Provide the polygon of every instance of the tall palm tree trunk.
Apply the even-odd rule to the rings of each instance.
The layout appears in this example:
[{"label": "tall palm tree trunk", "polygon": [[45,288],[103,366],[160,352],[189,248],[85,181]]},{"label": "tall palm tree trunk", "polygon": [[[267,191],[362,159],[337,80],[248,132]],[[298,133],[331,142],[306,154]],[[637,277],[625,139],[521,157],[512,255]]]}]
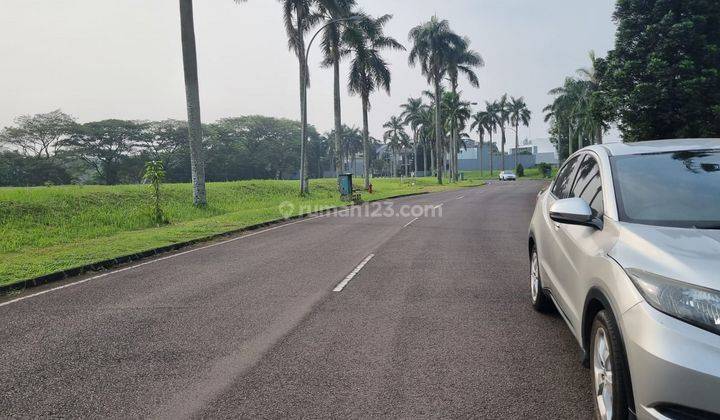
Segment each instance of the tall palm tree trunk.
[{"label": "tall palm tree trunk", "polygon": [[202,130],[200,109],[198,75],[192,0],[179,0],[181,27],[181,35],[188,121],[188,128],[192,184],[193,182],[193,202],[195,206],[203,206],[207,204],[206,196],[204,162],[202,148]]},{"label": "tall palm tree trunk", "polygon": [[365,190],[369,190],[370,180],[370,149],[368,121],[368,117],[369,99],[367,94],[363,94],[362,98],[363,126],[363,147],[364,179],[364,186]]},{"label": "tall palm tree trunk", "polygon": [[428,166],[428,162],[427,157],[428,159],[427,152],[427,143],[426,141],[424,145],[423,143],[423,176],[427,176]]},{"label": "tall palm tree trunk", "polygon": [[436,150],[436,157],[437,161],[436,165],[437,173],[437,178],[438,184],[442,185],[443,181],[442,177],[443,167],[443,158],[442,156],[444,152],[442,145],[442,130],[441,123],[442,125],[441,110],[441,89],[439,77],[436,77],[434,89],[435,93],[435,120]]},{"label": "tall palm tree trunk", "polygon": [[489,140],[490,138],[489,146],[489,150],[490,170],[490,175],[492,178],[493,174],[493,167],[494,163],[493,162],[493,154],[494,146],[493,148],[492,130],[489,134]]},{"label": "tall palm tree trunk", "polygon": [[429,148],[430,150],[430,176],[436,176],[436,168],[435,168],[437,161],[435,157],[435,145],[432,141]]},{"label": "tall palm tree trunk", "polygon": [[405,171],[405,176],[408,177],[409,175],[409,157],[407,148],[404,149],[404,155],[403,153],[404,159],[403,158],[404,163]]},{"label": "tall palm tree trunk", "polygon": [[415,130],[413,138],[413,157],[414,171],[414,175],[416,178],[418,172],[417,157],[418,157],[417,148],[417,130]]},{"label": "tall palm tree trunk", "polygon": [[[341,103],[340,92],[340,66],[338,57],[335,57],[333,61],[334,83],[334,114],[335,136],[335,146],[337,151],[341,147],[342,139]],[[336,176],[338,176],[342,171],[342,161],[338,157],[335,162]]]},{"label": "tall palm tree trunk", "polygon": [[393,164],[394,162],[393,169],[393,177],[398,177],[402,175],[401,170],[399,167],[401,164],[400,158],[398,158],[398,151],[396,147],[393,147]]},{"label": "tall palm tree trunk", "polygon": [[501,170],[505,171],[505,148],[506,138],[505,127],[501,125]]},{"label": "tall palm tree trunk", "polygon": [[[298,35],[298,50],[300,93],[301,117],[301,132],[300,155],[300,194],[303,195],[309,193],[307,178],[307,152],[306,150],[307,134],[307,67],[305,61],[305,46],[303,34],[300,32]],[[297,28],[303,28],[302,16],[298,12],[297,23]]]},{"label": "tall palm tree trunk", "polygon": [[513,156],[514,154],[514,168],[517,169],[518,165],[518,153],[519,141],[518,137],[519,123],[515,123],[515,146]]},{"label": "tall palm tree trunk", "polygon": [[602,127],[600,126],[599,125],[596,129],[596,144],[602,144],[603,142],[603,136]]},{"label": "tall palm tree trunk", "polygon": [[450,177],[452,182],[456,182],[457,178],[457,170],[455,166],[456,151],[455,150],[457,146],[456,139],[455,121],[454,116],[451,121],[451,143],[449,148],[450,156]]},{"label": "tall palm tree trunk", "polygon": [[484,141],[483,135],[481,131],[479,131],[479,139],[480,139],[478,151],[479,167],[480,172],[480,176],[482,177],[483,171],[483,139]]}]

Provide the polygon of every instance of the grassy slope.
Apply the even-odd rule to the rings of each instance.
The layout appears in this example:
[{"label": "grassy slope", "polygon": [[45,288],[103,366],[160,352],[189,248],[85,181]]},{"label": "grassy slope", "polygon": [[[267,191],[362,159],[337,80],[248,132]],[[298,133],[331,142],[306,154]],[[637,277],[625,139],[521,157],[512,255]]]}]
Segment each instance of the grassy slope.
[{"label": "grassy slope", "polygon": [[[170,184],[163,187],[165,212],[172,224],[161,227],[153,227],[149,211],[149,187],[140,185],[104,186],[71,186],[20,188],[0,188],[0,285],[10,284],[18,281],[123,255],[199,238],[281,218],[280,203],[287,201],[294,203],[294,212],[298,214],[301,206],[335,206],[345,204],[338,199],[333,179],[311,181],[311,196],[301,199],[297,193],[297,181],[245,181],[207,184],[209,207],[201,209],[191,206],[191,186],[187,184]],[[375,195],[364,194],[365,200],[376,200],[395,195],[425,191],[436,191],[456,187],[437,186],[432,178],[419,178],[413,183],[390,179],[374,179]],[[469,186],[481,184],[479,173],[468,173],[468,179],[456,186]]]}]

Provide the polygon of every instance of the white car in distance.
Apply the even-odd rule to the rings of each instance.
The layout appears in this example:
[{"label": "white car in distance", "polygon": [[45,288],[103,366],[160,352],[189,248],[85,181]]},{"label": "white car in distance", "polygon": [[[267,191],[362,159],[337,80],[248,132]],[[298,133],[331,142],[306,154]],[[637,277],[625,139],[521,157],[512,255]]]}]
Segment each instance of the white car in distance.
[{"label": "white car in distance", "polygon": [[512,171],[501,171],[498,177],[499,181],[516,181],[516,176],[514,172]]}]

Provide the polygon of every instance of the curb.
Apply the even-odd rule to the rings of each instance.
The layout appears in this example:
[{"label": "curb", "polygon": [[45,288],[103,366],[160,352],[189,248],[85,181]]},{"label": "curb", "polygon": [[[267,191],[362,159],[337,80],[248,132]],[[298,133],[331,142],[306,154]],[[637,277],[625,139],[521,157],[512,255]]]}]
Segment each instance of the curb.
[{"label": "curb", "polygon": [[[356,205],[345,205],[328,208],[321,212],[308,213],[277,219],[195,239],[126,255],[55,272],[6,285],[0,287],[0,297],[13,292],[17,292],[55,282],[90,272],[96,272],[116,267],[120,265],[144,259],[188,247],[199,243],[208,242],[220,238],[236,235],[241,233],[255,230],[293,220],[301,219],[322,214],[329,211],[353,207]],[[404,197],[424,195],[430,192],[418,192],[397,195],[366,202],[359,205],[380,201]]]}]

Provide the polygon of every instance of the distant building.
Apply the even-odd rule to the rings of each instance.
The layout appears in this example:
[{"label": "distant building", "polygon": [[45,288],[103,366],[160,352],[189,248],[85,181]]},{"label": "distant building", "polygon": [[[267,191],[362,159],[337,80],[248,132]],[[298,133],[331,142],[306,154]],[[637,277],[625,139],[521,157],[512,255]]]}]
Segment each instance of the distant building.
[{"label": "distant building", "polygon": [[[535,155],[535,163],[547,163],[553,165],[558,165],[558,155],[554,144],[547,138],[535,138],[533,139],[525,139],[518,148],[519,154],[528,153]],[[512,154],[514,149],[514,145],[510,147],[509,153]]]}]

